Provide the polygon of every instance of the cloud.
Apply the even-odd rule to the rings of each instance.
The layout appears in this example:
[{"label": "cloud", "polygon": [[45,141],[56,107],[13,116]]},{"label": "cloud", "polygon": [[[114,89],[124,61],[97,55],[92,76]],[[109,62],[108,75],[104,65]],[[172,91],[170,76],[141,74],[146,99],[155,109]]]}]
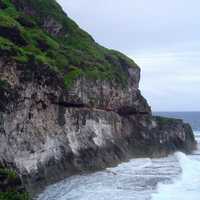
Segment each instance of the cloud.
[{"label": "cloud", "polygon": [[68,14],[79,23],[81,27],[82,27],[91,33],[97,41],[111,48],[116,48],[122,51],[136,53],[146,49],[159,48],[163,46],[173,48],[174,44],[189,42],[195,40],[199,40],[200,14],[199,10],[200,2],[197,0],[170,0],[166,1],[154,0],[98,0],[59,0]]},{"label": "cloud", "polygon": [[200,14],[199,10],[200,4],[200,0],[169,0],[167,1],[155,0],[73,0],[57,0],[61,4],[68,15],[74,19],[80,26],[87,31],[94,37],[96,41],[107,47],[119,50],[125,53],[134,59],[140,66],[142,70],[142,76],[140,86],[143,94],[149,101],[152,106],[153,110],[200,110],[200,93],[198,92],[200,79],[200,41],[199,37],[200,33]]},{"label": "cloud", "polygon": [[149,101],[150,105],[152,105],[153,110],[176,111],[184,111],[186,110],[191,111],[195,111],[200,110],[200,96],[199,92],[200,84],[200,56],[199,52],[186,52],[170,53],[166,52],[161,54],[147,55],[143,57],[138,56],[135,59],[137,63],[142,66],[142,78],[141,82],[140,87],[144,95]]}]

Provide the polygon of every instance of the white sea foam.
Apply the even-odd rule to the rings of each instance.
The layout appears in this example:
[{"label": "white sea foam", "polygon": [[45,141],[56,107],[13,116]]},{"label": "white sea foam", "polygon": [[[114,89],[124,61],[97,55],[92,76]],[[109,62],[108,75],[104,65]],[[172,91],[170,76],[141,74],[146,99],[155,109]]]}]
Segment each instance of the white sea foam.
[{"label": "white sea foam", "polygon": [[[198,149],[193,155],[187,156],[180,152],[165,158],[155,159],[144,158],[138,159],[134,159],[126,163],[123,163],[114,168],[108,168],[107,170],[87,175],[70,177],[63,181],[47,188],[38,198],[38,200],[95,200],[132,200],[200,200],[200,152]],[[196,138],[200,143],[200,132],[196,132]]]},{"label": "white sea foam", "polygon": [[[199,200],[200,198],[200,157],[199,150],[198,150],[192,155],[188,156],[180,152],[176,153],[175,155],[177,158],[181,167],[182,172],[178,179],[175,179],[172,184],[166,184],[162,183],[158,184],[157,191],[158,192],[152,195],[152,200]],[[200,132],[195,132],[196,137],[198,142],[200,142]]]},{"label": "white sea foam", "polygon": [[200,131],[195,131],[194,133],[196,137],[197,142],[200,143]]},{"label": "white sea foam", "polygon": [[49,187],[47,189],[44,193],[39,196],[38,200],[104,200],[149,200],[153,191],[155,191],[158,182],[163,181],[169,180],[174,177],[179,173],[179,168],[177,168],[177,161],[174,156],[170,156],[163,159],[152,159],[146,158],[138,159],[134,159],[126,163],[121,164],[117,167],[108,169],[104,171],[88,175],[82,176],[77,176],[69,178],[59,183]]},{"label": "white sea foam", "polygon": [[179,160],[182,169],[182,173],[181,177],[172,184],[167,185],[165,184],[159,184],[158,189],[158,193],[152,195],[152,200],[199,200],[200,198],[200,162],[195,160],[189,159],[185,154],[181,153],[176,153],[176,155]]}]

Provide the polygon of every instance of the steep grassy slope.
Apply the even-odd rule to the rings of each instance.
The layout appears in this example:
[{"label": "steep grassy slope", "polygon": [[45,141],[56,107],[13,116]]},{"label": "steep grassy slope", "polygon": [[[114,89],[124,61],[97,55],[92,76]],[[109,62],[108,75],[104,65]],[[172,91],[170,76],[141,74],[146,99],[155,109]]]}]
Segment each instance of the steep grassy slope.
[{"label": "steep grassy slope", "polygon": [[126,86],[126,78],[127,74],[126,69],[127,64],[128,66],[138,67],[133,61],[122,54],[113,50],[109,50],[97,44],[89,34],[79,28],[77,24],[70,19],[63,11],[61,7],[57,4],[55,0],[0,0],[0,48],[1,56],[4,55],[9,56],[21,63],[26,64],[33,62],[40,64],[47,65],[56,71],[62,74],[66,86],[68,87],[76,77],[83,75],[90,78],[101,79],[107,79],[115,81],[124,87]]}]

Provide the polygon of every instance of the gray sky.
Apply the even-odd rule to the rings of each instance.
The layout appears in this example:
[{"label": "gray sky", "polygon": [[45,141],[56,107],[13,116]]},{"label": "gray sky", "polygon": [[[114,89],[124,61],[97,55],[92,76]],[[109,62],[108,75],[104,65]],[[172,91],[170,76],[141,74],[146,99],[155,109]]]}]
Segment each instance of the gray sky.
[{"label": "gray sky", "polygon": [[58,0],[68,15],[78,23],[80,27],[89,32],[97,42],[107,47],[121,51],[135,60],[142,70],[142,78],[140,84],[140,88],[143,94],[146,98],[154,111],[200,111],[200,17],[200,1],[198,0],[104,0]]}]

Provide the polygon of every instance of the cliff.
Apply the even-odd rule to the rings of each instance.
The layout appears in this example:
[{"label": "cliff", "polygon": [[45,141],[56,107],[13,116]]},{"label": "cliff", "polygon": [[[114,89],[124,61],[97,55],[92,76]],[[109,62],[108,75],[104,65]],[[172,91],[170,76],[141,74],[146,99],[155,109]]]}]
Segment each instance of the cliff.
[{"label": "cliff", "polygon": [[0,0],[0,128],[0,165],[16,169],[28,191],[34,193],[48,184],[73,174],[100,169],[125,161],[133,157],[146,156],[163,156],[178,150],[189,152],[196,146],[192,130],[188,124],[184,124],[181,120],[176,120],[152,116],[150,107],[139,91],[140,69],[133,61],[117,51],[109,50],[96,43],[92,37],[82,30],[64,13],[59,5],[53,0]]}]

